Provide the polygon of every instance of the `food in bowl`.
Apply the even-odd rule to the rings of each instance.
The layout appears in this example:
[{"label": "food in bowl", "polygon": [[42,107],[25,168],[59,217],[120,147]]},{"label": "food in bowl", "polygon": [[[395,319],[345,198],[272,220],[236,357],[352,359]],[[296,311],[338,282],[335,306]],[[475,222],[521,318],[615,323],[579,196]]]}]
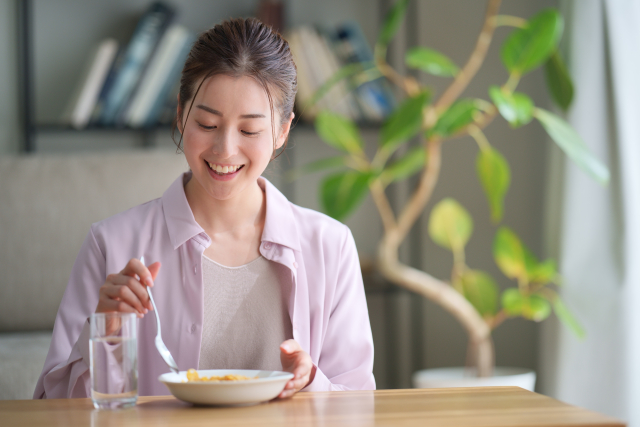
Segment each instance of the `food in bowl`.
[{"label": "food in bowl", "polygon": [[245,380],[256,379],[259,377],[249,377],[242,375],[236,375],[230,374],[222,376],[215,376],[205,377],[207,376],[200,377],[198,373],[195,369],[189,369],[186,373],[187,381],[191,382],[202,381],[210,381],[214,382],[219,381],[238,381]]}]

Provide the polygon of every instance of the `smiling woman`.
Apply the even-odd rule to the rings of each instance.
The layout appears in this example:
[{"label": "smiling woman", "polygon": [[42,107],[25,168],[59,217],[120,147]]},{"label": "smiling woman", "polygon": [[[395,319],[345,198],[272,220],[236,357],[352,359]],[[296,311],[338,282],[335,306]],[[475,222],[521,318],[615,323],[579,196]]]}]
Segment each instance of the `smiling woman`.
[{"label": "smiling woman", "polygon": [[[181,135],[176,144],[183,152],[191,170],[178,178],[162,197],[92,225],[79,254],[57,315],[51,347],[33,398],[85,397],[90,395],[89,316],[94,312],[134,312],[139,316],[138,351],[139,395],[168,394],[157,378],[167,370],[154,345],[156,322],[146,314],[152,309],[145,286],[152,286],[162,325],[162,338],[180,368],[273,370],[293,373],[279,397],[286,398],[301,390],[318,391],[376,388],[373,376],[373,345],[358,256],[349,228],[322,214],[293,205],[261,175],[278,150],[285,146],[293,118],[292,108],[297,87],[296,70],[287,41],[256,19],[236,19],[223,22],[198,36],[182,71],[175,130]],[[137,258],[156,261],[146,267]]]}]

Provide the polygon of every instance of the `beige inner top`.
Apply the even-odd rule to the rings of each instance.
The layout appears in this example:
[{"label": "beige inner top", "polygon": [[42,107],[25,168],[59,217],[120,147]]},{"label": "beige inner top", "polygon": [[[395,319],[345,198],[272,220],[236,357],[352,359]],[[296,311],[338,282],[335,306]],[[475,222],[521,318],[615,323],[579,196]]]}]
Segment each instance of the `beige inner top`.
[{"label": "beige inner top", "polygon": [[288,268],[278,263],[270,261],[261,256],[250,263],[237,267],[226,267],[203,255],[204,313],[202,342],[200,352],[199,369],[245,369],[282,370],[279,347],[282,342],[293,337],[288,305],[291,283],[291,273]]}]

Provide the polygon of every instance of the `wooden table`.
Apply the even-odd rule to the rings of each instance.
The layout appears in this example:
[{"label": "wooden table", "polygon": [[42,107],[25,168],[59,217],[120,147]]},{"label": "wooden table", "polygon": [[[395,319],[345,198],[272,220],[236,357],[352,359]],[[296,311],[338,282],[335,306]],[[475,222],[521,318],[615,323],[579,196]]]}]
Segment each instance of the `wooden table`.
[{"label": "wooden table", "polygon": [[299,393],[292,399],[245,407],[196,407],[179,401],[172,397],[141,397],[136,408],[119,411],[95,411],[89,399],[75,399],[0,401],[0,426],[9,426],[161,426],[333,426],[532,426],[625,426],[621,421],[563,403],[545,396],[514,387],[488,387],[484,388],[385,390],[373,391]]}]

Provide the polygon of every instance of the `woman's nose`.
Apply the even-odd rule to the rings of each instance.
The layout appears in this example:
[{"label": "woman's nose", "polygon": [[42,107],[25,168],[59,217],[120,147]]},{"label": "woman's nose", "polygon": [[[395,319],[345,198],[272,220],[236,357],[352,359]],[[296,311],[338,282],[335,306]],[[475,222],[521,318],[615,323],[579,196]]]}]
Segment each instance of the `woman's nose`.
[{"label": "woman's nose", "polygon": [[214,143],[212,149],[214,153],[217,156],[224,159],[231,157],[237,153],[237,142],[235,138],[230,129],[221,128],[219,133],[218,131],[214,138]]}]

